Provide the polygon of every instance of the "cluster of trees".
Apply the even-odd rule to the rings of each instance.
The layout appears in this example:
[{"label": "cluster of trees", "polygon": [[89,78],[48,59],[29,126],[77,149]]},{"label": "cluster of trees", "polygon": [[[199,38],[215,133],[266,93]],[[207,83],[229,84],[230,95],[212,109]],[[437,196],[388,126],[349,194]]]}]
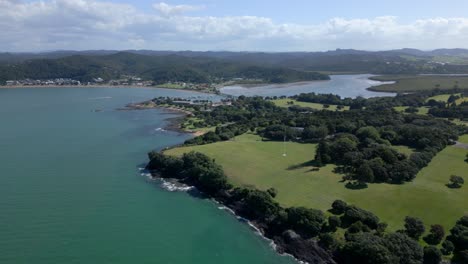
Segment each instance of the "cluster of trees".
[{"label": "cluster of trees", "polygon": [[452,104],[446,107],[434,107],[430,109],[429,110],[429,114],[430,114],[437,117],[450,118],[457,118],[461,120],[468,120],[468,102],[464,102],[458,105]]},{"label": "cluster of trees", "polygon": [[468,216],[464,216],[457,221],[455,226],[451,229],[449,235],[444,243],[443,247],[447,254],[450,254],[452,250],[454,255],[453,260],[457,263],[468,263]]},{"label": "cluster of trees", "polygon": [[350,106],[353,104],[354,100],[351,98],[346,98],[342,99],[339,95],[331,94],[326,94],[306,93],[301,93],[301,94],[289,97],[290,98],[302,102],[318,103],[322,104],[341,105]]},{"label": "cluster of trees", "polygon": [[212,159],[202,153],[192,152],[184,154],[181,158],[165,155],[161,153],[153,151],[148,154],[150,161],[147,165],[146,168],[151,171],[157,171],[160,177],[167,178],[174,178],[190,185],[196,186],[197,188],[211,196],[215,195],[221,191],[226,190],[231,188],[227,181],[227,178],[221,166]]},{"label": "cluster of trees", "polygon": [[[349,173],[349,178],[364,183],[382,182],[395,183],[399,184],[404,182],[413,180],[420,169],[426,166],[431,160],[434,155],[450,143],[450,138],[455,138],[456,135],[444,130],[438,131],[434,127],[420,126],[413,124],[406,124],[393,127],[385,127],[378,129],[372,126],[367,126],[359,128],[353,133],[339,133],[328,139],[323,139],[318,143],[315,160],[318,165],[322,165],[330,163],[334,163],[342,166],[343,171]],[[391,144],[406,145],[420,150],[412,154],[408,157],[398,152],[391,147]],[[425,121],[419,120],[420,125]]]},{"label": "cluster of trees", "polygon": [[[452,89],[446,90],[437,89],[408,94],[400,94],[394,97],[371,98],[366,100],[362,106],[367,108],[376,109],[387,109],[398,106],[410,106],[405,111],[409,113],[417,113],[417,107],[429,107],[429,114],[436,117],[447,118],[457,118],[463,120],[468,120],[468,102],[463,102],[457,105],[456,100],[463,97],[468,96],[468,90],[457,88]],[[443,94],[451,94],[447,102],[434,100],[427,98]]]},{"label": "cluster of trees", "polygon": [[[424,263],[440,263],[442,254],[448,256],[453,254],[452,259],[453,263],[468,263],[468,216],[464,216],[457,221],[455,226],[451,229],[449,235],[446,237],[445,229],[440,225],[436,224],[430,226],[430,229],[427,235],[422,238],[429,245],[424,250]],[[420,219],[412,217],[405,217],[405,229],[397,232],[404,233],[416,241],[418,241],[425,232],[425,227],[423,223]],[[440,243],[440,249],[437,247]]]}]

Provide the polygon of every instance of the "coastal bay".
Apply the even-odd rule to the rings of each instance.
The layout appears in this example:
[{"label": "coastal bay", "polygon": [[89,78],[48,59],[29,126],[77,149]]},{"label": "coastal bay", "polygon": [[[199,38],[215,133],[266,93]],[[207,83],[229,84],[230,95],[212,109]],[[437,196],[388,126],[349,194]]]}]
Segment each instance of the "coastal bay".
[{"label": "coastal bay", "polygon": [[170,192],[161,188],[159,183],[142,176],[140,170],[146,161],[146,153],[153,149],[160,149],[183,142],[189,135],[164,130],[168,118],[180,116],[160,109],[140,111],[115,111],[131,101],[137,102],[156,96],[200,96],[189,92],[170,91],[150,89],[43,89],[4,89],[0,90],[1,118],[6,122],[0,133],[2,168],[0,189],[1,225],[0,229],[2,253],[0,263],[49,263],[53,262],[82,263],[152,263],[157,262],[168,263],[294,263],[289,257],[281,257],[260,237],[251,231],[250,227],[232,217],[211,201],[198,199],[182,192]]}]

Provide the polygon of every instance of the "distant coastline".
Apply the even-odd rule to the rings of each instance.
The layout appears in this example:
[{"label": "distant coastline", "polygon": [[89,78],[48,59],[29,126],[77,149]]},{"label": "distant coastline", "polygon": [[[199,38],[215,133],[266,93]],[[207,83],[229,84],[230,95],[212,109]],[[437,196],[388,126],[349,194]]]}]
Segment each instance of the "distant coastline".
[{"label": "distant coastline", "polygon": [[154,86],[149,86],[127,85],[0,85],[0,89],[26,89],[31,88],[29,89],[50,88],[58,89],[60,88],[64,89],[81,88],[117,88],[138,89],[145,88],[150,89],[154,89],[175,90],[182,91],[199,93],[206,94],[215,94],[207,91],[196,90],[192,89],[174,88],[170,88]]}]

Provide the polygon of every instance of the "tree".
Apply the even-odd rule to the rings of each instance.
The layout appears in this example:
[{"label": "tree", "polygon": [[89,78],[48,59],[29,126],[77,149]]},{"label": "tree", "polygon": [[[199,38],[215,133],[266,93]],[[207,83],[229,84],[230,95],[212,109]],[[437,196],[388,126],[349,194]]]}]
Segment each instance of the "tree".
[{"label": "tree", "polygon": [[304,129],[302,133],[302,137],[304,140],[311,139],[318,139],[325,138],[328,134],[328,128],[325,126],[318,126],[320,127],[314,126],[309,126]]},{"label": "tree", "polygon": [[405,233],[410,237],[416,240],[419,240],[420,236],[425,232],[425,228],[423,223],[420,219],[412,217],[407,216],[405,219],[405,223],[404,225],[405,229]]},{"label": "tree", "polygon": [[286,210],[288,217],[288,221],[289,227],[305,238],[314,237],[318,235],[321,229],[323,224],[325,221],[325,217],[322,211],[314,209],[311,209],[303,207],[291,207]]},{"label": "tree", "polygon": [[372,183],[374,180],[374,175],[373,171],[369,165],[367,161],[366,161],[362,163],[362,164],[356,171],[356,179],[361,183],[367,183],[365,182]]},{"label": "tree", "polygon": [[380,220],[377,216],[370,212],[362,209],[355,206],[348,206],[346,209],[344,214],[341,219],[344,226],[349,226],[356,222],[360,221],[372,229],[376,229]]},{"label": "tree", "polygon": [[454,251],[454,247],[455,248],[453,243],[449,240],[445,240],[442,244],[442,253],[445,255],[449,255]]},{"label": "tree", "polygon": [[332,213],[339,215],[343,214],[347,208],[348,207],[347,203],[341,200],[335,200],[332,204]]},{"label": "tree", "polygon": [[461,188],[461,187],[464,183],[464,179],[460,176],[455,175],[451,175],[450,178],[450,183],[447,185],[451,188]]},{"label": "tree", "polygon": [[352,240],[352,237],[357,234],[362,233],[370,232],[371,230],[368,226],[364,224],[360,221],[358,221],[349,226],[345,234],[345,237],[347,241]]},{"label": "tree", "polygon": [[441,262],[442,258],[442,254],[439,249],[433,246],[428,246],[424,248],[424,252],[423,263],[426,264],[438,264]]},{"label": "tree", "polygon": [[352,264],[356,263],[363,264],[394,264],[396,259],[395,258],[385,245],[383,239],[379,237],[375,236],[370,233],[363,233],[353,236],[353,241],[348,241],[344,246],[340,252],[339,257],[339,263]]},{"label": "tree", "polygon": [[264,191],[256,190],[249,190],[245,195],[244,201],[244,205],[242,210],[249,218],[253,219],[257,219],[267,221],[274,218],[278,214],[281,209],[279,204],[273,200],[270,194]]},{"label": "tree", "polygon": [[356,133],[357,136],[361,141],[370,138],[368,139],[376,140],[380,139],[380,135],[376,128],[371,126],[366,126],[368,127],[363,127],[359,129],[358,130]]},{"label": "tree", "polygon": [[274,188],[269,188],[268,190],[267,188],[268,195],[269,193],[271,197],[274,198],[277,196],[277,190]]},{"label": "tree", "polygon": [[319,236],[319,244],[324,248],[331,251],[337,248],[338,244],[338,242],[331,233],[321,233]]},{"label": "tree", "polygon": [[326,164],[331,162],[331,158],[330,153],[331,152],[329,143],[327,141],[323,140],[321,140],[318,145],[317,148],[315,158],[315,160],[318,166],[322,166]]},{"label": "tree", "polygon": [[385,245],[394,256],[400,260],[393,263],[408,264],[418,264],[422,262],[423,258],[423,250],[419,243],[406,235],[398,232],[387,235],[384,237]]},{"label": "tree", "polygon": [[414,107],[409,107],[405,109],[405,112],[408,113],[417,113],[419,111],[418,108]]},{"label": "tree", "polygon": [[435,225],[431,225],[430,230],[428,235],[424,237],[424,241],[431,245],[438,245],[442,240],[445,236],[445,231],[443,227],[443,226],[436,224]]},{"label": "tree", "polygon": [[333,231],[336,231],[338,227],[342,226],[341,225],[341,221],[340,218],[334,215],[330,215],[332,216],[329,216],[328,221],[329,228]]},{"label": "tree", "polygon": [[455,101],[461,98],[457,95],[450,95],[447,101],[448,104],[453,104],[451,103],[457,102]]},{"label": "tree", "polygon": [[468,250],[468,216],[464,216],[457,221],[455,226],[450,230],[450,235],[446,238],[451,242],[452,242],[454,247],[453,250],[455,257],[463,252]]}]

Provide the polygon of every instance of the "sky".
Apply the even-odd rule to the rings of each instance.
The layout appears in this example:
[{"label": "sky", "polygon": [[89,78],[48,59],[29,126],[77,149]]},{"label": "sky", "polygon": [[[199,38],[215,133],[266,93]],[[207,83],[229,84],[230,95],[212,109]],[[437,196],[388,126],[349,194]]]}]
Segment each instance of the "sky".
[{"label": "sky", "polygon": [[335,0],[291,0],[287,1],[263,0],[188,0],[184,1],[112,0],[0,0],[0,52],[14,52],[64,50],[93,50],[98,49],[115,50],[138,49],[163,50],[232,51],[321,51],[338,49],[384,50],[404,48],[415,48],[425,50],[441,48],[468,48],[468,0],[425,1],[417,0],[370,1],[366,0],[341,1]]}]

